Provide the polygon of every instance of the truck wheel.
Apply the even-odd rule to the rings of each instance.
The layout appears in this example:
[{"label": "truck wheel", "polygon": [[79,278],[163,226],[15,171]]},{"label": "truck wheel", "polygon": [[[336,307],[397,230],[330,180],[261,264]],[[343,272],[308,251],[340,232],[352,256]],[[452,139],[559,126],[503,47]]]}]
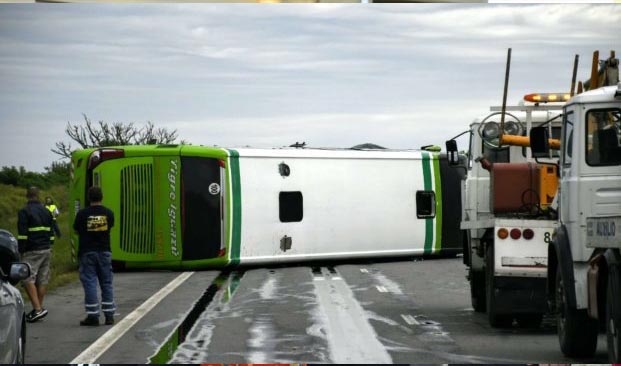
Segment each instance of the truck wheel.
[{"label": "truck wheel", "polygon": [[522,328],[539,328],[541,324],[543,318],[543,314],[523,314],[516,316],[516,319],[518,323],[518,325]]},{"label": "truck wheel", "polygon": [[472,306],[476,312],[485,312],[486,308],[486,296],[485,277],[485,273],[481,271],[475,271],[471,269],[470,272],[470,280],[471,300]]},{"label": "truck wheel", "polygon": [[510,327],[512,323],[513,318],[511,315],[503,314],[498,314],[496,299],[495,288],[494,265],[494,260],[493,245],[489,245],[486,255],[486,265],[485,269],[486,277],[485,285],[486,289],[486,310],[488,315],[488,319],[491,326],[500,328],[503,327]]},{"label": "truck wheel", "polygon": [[566,356],[573,357],[592,357],[595,352],[597,344],[598,328],[598,324],[596,320],[590,318],[587,313],[586,309],[580,310],[570,307],[566,300],[566,296],[561,273],[560,265],[558,265],[556,275],[556,292],[555,296],[557,311],[557,329],[561,350]]},{"label": "truck wheel", "polygon": [[621,340],[620,336],[621,330],[621,302],[619,298],[619,286],[621,278],[619,276],[619,270],[617,266],[610,266],[606,300],[607,304],[606,321],[607,327],[606,331],[607,335],[607,343],[609,359],[610,363],[621,363],[621,357],[620,353],[621,345]]}]

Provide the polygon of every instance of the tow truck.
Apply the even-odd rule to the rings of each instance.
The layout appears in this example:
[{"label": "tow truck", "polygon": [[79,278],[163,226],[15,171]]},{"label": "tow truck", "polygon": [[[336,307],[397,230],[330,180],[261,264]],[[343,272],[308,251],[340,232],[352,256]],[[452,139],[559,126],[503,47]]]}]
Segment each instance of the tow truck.
[{"label": "tow truck", "polygon": [[[559,164],[560,175],[558,223],[548,247],[547,290],[550,303],[556,314],[560,347],[564,354],[571,357],[590,357],[595,353],[599,328],[606,327],[608,355],[611,363],[621,363],[621,292],[621,84],[619,80],[619,62],[613,51],[608,59],[600,61],[598,52],[594,53],[591,77],[584,85],[584,93],[578,86],[578,94],[572,97],[563,108],[563,119],[561,133],[561,154]],[[550,148],[548,130],[534,127],[529,135],[534,157],[548,157]]]},{"label": "tow truck", "polygon": [[[557,203],[555,199],[558,185],[557,170],[558,152],[536,161],[530,152],[527,134],[534,127],[545,128],[551,137],[559,138],[561,128],[561,111],[565,102],[570,98],[570,93],[547,93],[526,95],[520,105],[506,107],[506,100],[511,51],[509,49],[505,79],[505,89],[502,107],[491,107],[489,116],[476,119],[465,133],[470,133],[469,159],[467,167],[468,173],[462,189],[463,196],[461,227],[464,232],[464,263],[468,268],[468,279],[470,284],[472,305],[476,312],[486,312],[491,327],[509,327],[515,319],[521,327],[538,327],[549,307],[546,294],[548,255],[548,245],[557,226]],[[450,163],[459,165],[456,140],[459,135],[447,142],[447,150]],[[554,139],[551,144],[558,149],[559,141]],[[574,70],[578,67],[576,58]]]}]

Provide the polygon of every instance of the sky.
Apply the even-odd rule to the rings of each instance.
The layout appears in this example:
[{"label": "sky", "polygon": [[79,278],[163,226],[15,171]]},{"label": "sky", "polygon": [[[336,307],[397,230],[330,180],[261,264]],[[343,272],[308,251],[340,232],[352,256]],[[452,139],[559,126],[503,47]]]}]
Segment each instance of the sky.
[{"label": "sky", "polygon": [[67,123],[82,124],[84,114],[94,121],[122,122],[142,125],[149,121],[160,127],[177,130],[180,138],[194,145],[278,147],[304,141],[311,147],[348,147],[369,142],[390,148],[416,148],[430,144],[444,145],[444,141],[465,130],[475,118],[488,114],[490,105],[501,105],[507,49],[513,48],[508,102],[515,105],[525,93],[569,91],[574,55],[580,54],[579,80],[588,79],[592,54],[597,49],[604,58],[612,49],[621,54],[621,6],[588,4],[535,5],[443,4],[89,4],[60,6],[52,4],[0,4],[0,166],[24,166],[27,170],[41,171],[60,157],[50,151],[56,141],[70,141],[64,132]]}]

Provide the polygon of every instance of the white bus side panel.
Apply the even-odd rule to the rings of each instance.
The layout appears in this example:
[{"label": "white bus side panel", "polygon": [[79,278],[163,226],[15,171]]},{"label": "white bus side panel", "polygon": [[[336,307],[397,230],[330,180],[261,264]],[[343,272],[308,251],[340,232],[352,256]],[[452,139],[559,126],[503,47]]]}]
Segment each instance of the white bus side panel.
[{"label": "white bus side panel", "polygon": [[[422,161],[417,159],[366,159],[274,157],[240,157],[242,209],[241,263],[310,259],[317,257],[350,258],[368,256],[422,254],[425,240],[425,220],[416,218],[416,190],[424,190]],[[303,219],[299,222],[279,222],[279,192],[300,191],[303,197]],[[285,235],[292,238],[291,250],[281,251],[280,241]],[[278,166],[282,161],[290,167],[290,175],[285,177],[280,176]]]}]

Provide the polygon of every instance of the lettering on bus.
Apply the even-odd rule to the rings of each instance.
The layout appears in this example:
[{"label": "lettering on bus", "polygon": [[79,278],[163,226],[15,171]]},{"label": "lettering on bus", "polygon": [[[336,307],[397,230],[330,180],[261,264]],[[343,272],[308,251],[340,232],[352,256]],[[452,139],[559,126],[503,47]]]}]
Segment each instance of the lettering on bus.
[{"label": "lettering on bus", "polygon": [[169,204],[168,213],[170,228],[171,247],[171,251],[174,256],[178,256],[177,237],[177,217],[176,194],[176,179],[178,172],[178,162],[175,160],[170,160],[170,166],[168,174],[169,192]]}]

